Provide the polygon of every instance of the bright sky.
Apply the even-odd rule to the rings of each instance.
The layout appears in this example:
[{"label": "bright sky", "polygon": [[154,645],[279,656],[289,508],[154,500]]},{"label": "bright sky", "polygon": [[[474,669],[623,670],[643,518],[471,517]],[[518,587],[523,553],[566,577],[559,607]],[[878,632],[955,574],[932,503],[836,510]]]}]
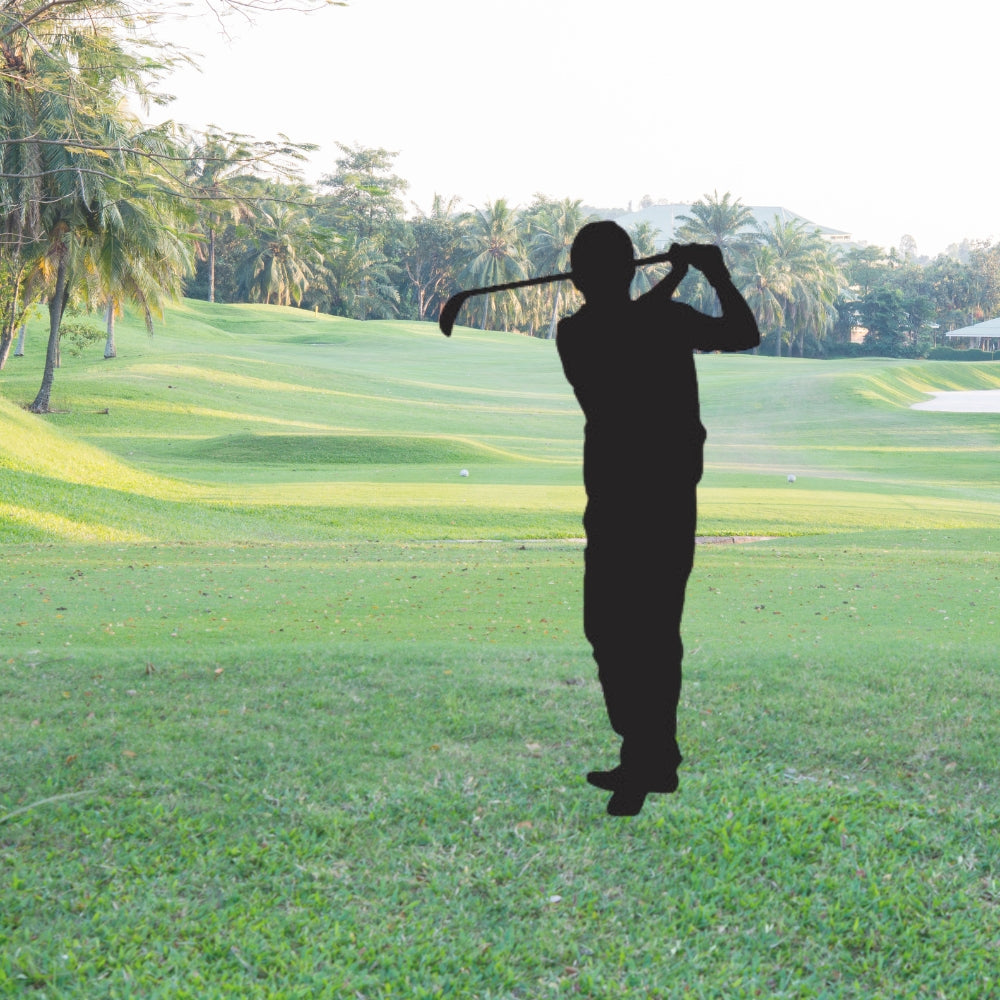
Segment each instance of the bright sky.
[{"label": "bright sky", "polygon": [[338,141],[397,150],[396,172],[410,182],[409,199],[427,209],[435,192],[460,197],[466,208],[502,197],[523,206],[538,192],[602,207],[625,206],[649,194],[656,200],[689,202],[714,189],[740,197],[747,205],[781,205],[812,220],[888,248],[911,233],[921,253],[934,254],[965,237],[1000,239],[995,110],[1000,3],[967,0],[936,4],[896,0],[845,0],[827,5],[800,0],[692,0],[684,4],[665,0],[351,0],[347,8],[260,14],[255,25],[233,18],[228,42],[209,16],[168,27],[172,38],[203,54],[202,71],[177,74],[163,87],[178,96],[165,113],[190,126],[216,125],[267,140],[282,132],[294,140],[320,144],[307,174],[312,181],[333,170]]}]

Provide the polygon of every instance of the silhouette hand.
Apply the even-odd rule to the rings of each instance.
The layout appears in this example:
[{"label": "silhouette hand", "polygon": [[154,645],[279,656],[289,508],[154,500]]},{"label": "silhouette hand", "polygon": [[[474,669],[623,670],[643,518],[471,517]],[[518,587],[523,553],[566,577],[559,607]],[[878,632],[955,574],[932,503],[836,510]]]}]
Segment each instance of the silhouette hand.
[{"label": "silhouette hand", "polygon": [[683,256],[688,264],[694,267],[703,273],[710,283],[714,284],[718,280],[724,280],[730,277],[720,248],[714,244],[707,244],[691,243],[682,248]]},{"label": "silhouette hand", "polygon": [[672,266],[670,276],[673,284],[678,284],[684,277],[689,269],[689,263],[686,253],[688,246],[674,242],[669,248],[668,253]]}]

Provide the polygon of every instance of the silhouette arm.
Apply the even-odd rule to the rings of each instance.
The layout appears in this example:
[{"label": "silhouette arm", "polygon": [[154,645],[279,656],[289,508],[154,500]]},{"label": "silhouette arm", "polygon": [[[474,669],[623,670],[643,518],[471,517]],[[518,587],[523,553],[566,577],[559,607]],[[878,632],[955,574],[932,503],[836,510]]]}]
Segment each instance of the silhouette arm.
[{"label": "silhouette arm", "polygon": [[669,249],[670,261],[672,266],[670,272],[652,287],[645,295],[652,303],[663,303],[671,301],[677,289],[686,275],[689,268],[687,260],[682,256],[685,249],[683,245],[672,243]]},{"label": "silhouette arm", "polygon": [[702,351],[739,351],[751,349],[759,345],[761,338],[755,318],[743,297],[727,275],[718,282],[708,279],[716,293],[722,308],[722,315],[718,317],[705,316],[705,322],[698,325],[691,346]]},{"label": "silhouette arm", "polygon": [[716,294],[722,309],[722,315],[718,317],[704,316],[703,321],[694,326],[692,348],[704,351],[742,351],[758,346],[761,338],[755,318],[745,300],[733,283],[719,248],[710,244],[706,245],[692,245],[686,248],[690,264],[702,272]]}]

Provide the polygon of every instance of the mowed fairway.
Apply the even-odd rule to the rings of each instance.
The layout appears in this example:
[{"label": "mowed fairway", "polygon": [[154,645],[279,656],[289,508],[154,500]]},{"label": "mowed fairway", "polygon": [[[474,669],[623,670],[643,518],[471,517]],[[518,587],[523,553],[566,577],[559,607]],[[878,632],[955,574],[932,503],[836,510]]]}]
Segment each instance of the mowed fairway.
[{"label": "mowed fairway", "polygon": [[[40,321],[0,379],[0,996],[71,998],[498,998],[987,997],[1000,995],[998,628],[1000,592],[1000,415],[911,411],[930,391],[1000,388],[1000,365],[886,361],[819,362],[744,356],[698,358],[708,446],[698,531],[706,537],[759,536],[752,543],[700,545],[686,609],[681,788],[675,796],[651,796],[637,819],[611,819],[583,773],[613,763],[616,749],[581,628],[581,419],[550,342],[459,328],[448,341],[431,324],[355,322],[286,309],[185,302],[149,338],[130,322],[119,328],[119,359],[64,357],[48,417],[28,415],[44,352]],[[661,491],[669,519],[668,442],[635,472],[635,489]]]}]

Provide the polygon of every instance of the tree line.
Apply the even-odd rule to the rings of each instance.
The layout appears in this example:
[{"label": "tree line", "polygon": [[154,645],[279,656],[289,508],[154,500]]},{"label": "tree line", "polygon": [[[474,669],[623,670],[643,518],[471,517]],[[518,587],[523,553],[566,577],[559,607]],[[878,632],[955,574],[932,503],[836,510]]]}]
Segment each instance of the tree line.
[{"label": "tree line", "polygon": [[[393,172],[394,152],[340,144],[335,169],[311,189],[276,185],[246,176],[234,185],[233,213],[217,231],[214,256],[202,257],[186,293],[227,302],[279,302],[355,318],[435,319],[447,298],[458,290],[569,270],[569,251],[577,230],[592,218],[579,200],[538,195],[526,206],[513,206],[504,197],[463,211],[457,198],[435,197],[429,209],[405,212],[406,181]],[[762,352],[808,357],[875,355],[922,358],[951,330],[1000,314],[1000,243],[964,241],[932,259],[919,257],[911,237],[902,237],[899,248],[834,244],[801,218],[758,223],[751,208],[730,193],[711,192],[694,203],[672,237],[680,242],[710,242],[721,246],[734,279],[757,318],[763,337]],[[577,308],[581,301],[569,282],[472,299],[460,321],[483,328],[551,338],[559,318]],[[715,309],[714,292],[693,273],[680,288],[681,297],[709,313]],[[654,254],[665,236],[644,222],[629,229],[638,257]],[[665,273],[666,265],[642,270],[635,280],[637,294]]]},{"label": "tree line", "polygon": [[[459,288],[494,284],[568,270],[573,236],[590,217],[580,200],[536,195],[530,204],[516,207],[503,197],[472,208],[439,194],[425,210],[405,204],[406,181],[395,173],[395,152],[340,143],[333,169],[313,185],[301,179],[305,156],[316,147],[281,137],[271,142],[215,129],[196,133],[170,122],[149,126],[130,107],[152,108],[163,100],[157,88],[184,55],[154,40],[156,25],[176,4],[119,0],[7,0],[0,5],[0,368],[24,347],[24,320],[32,308],[48,313],[49,331],[42,382],[31,409],[46,412],[64,334],[78,341],[96,335],[86,316],[100,312],[106,357],[115,357],[114,322],[125,302],[139,308],[149,328],[166,303],[184,294],[214,301],[282,304],[360,319],[389,318],[435,320],[446,299]],[[897,248],[837,247],[801,219],[760,225],[740,198],[714,192],[696,201],[673,238],[719,245],[762,330],[764,352],[817,357],[862,353],[924,357],[944,332],[1000,313],[1000,244],[966,242],[933,259],[920,258],[908,237]],[[569,282],[473,299],[459,321],[487,329],[551,338],[558,319],[580,303]],[[716,308],[711,290],[694,274],[681,287],[682,297],[708,312]],[[281,0],[203,0],[213,10],[261,11],[281,6]],[[644,223],[629,230],[639,256],[651,255],[662,235]],[[635,281],[640,292],[661,276],[665,269],[644,268]]]}]

